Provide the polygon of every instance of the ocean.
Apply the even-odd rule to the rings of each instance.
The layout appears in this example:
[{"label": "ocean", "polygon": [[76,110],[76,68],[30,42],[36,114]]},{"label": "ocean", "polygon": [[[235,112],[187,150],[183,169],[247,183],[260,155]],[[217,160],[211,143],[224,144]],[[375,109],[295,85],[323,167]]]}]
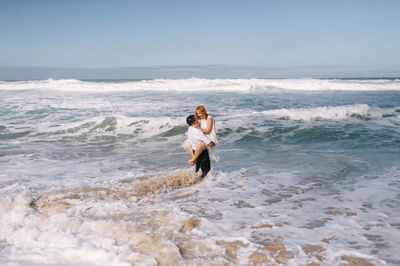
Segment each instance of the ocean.
[{"label": "ocean", "polygon": [[[400,229],[400,79],[192,79],[117,80],[58,80],[0,81],[0,265],[304,265],[400,265]],[[220,158],[219,162],[212,161],[212,170],[205,179],[200,179],[188,163],[189,155],[182,147],[187,129],[185,120],[199,105],[204,105],[215,121],[219,141],[215,149]]]}]

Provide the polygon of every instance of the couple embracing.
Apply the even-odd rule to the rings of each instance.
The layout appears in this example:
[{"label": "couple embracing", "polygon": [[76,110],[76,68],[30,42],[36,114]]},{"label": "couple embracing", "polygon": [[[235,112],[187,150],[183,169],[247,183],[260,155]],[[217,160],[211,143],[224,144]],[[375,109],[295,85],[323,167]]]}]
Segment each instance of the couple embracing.
[{"label": "couple embracing", "polygon": [[191,115],[187,117],[186,121],[189,126],[188,133],[187,131],[188,139],[183,143],[184,148],[188,150],[192,157],[193,158],[187,162],[191,165],[196,165],[196,173],[200,168],[202,171],[201,177],[204,178],[210,170],[211,166],[210,161],[210,156],[213,160],[218,161],[219,159],[218,155],[215,152],[213,147],[217,144],[217,137],[215,127],[215,122],[213,118],[209,115],[208,115],[204,106],[198,106],[195,111],[195,115]]}]

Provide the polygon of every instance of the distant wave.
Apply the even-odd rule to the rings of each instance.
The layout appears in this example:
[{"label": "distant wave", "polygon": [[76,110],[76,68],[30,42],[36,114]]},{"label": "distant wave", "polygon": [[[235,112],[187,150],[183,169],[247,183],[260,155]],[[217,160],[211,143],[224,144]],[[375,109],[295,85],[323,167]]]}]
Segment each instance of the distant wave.
[{"label": "distant wave", "polygon": [[368,115],[371,108],[366,104],[353,104],[355,105],[333,106],[327,106],[311,108],[280,109],[268,110],[257,112],[253,112],[242,114],[224,117],[226,120],[251,116],[263,116],[279,118],[284,118],[292,120],[298,120],[309,121],[318,119],[329,120],[341,120],[346,119],[352,117],[363,117]]},{"label": "distant wave", "polygon": [[366,104],[357,104],[353,105],[339,106],[333,107],[329,106],[325,107],[307,108],[293,109],[284,109],[265,111],[261,112],[265,115],[271,115],[281,117],[286,117],[292,120],[298,120],[309,121],[317,119],[332,120],[342,120],[351,117],[362,117],[367,115],[370,109],[370,107]]},{"label": "distant wave", "polygon": [[304,91],[375,91],[400,90],[400,80],[380,79],[355,79],[351,80],[335,79],[209,79],[191,78],[189,79],[163,79],[132,81],[84,81],[72,79],[66,79],[56,80],[52,79],[44,80],[20,81],[0,81],[0,90],[29,90],[33,89],[50,90],[75,91],[102,92],[125,91],[162,91],[193,92],[200,91],[242,92],[277,91],[281,90]]}]

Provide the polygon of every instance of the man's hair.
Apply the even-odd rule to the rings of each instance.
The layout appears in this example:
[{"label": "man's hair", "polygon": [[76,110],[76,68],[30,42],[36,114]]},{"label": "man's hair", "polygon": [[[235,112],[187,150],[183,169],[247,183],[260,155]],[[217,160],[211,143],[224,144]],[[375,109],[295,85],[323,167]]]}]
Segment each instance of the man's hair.
[{"label": "man's hair", "polygon": [[189,115],[186,119],[187,124],[190,126],[195,122],[195,116],[193,115]]}]

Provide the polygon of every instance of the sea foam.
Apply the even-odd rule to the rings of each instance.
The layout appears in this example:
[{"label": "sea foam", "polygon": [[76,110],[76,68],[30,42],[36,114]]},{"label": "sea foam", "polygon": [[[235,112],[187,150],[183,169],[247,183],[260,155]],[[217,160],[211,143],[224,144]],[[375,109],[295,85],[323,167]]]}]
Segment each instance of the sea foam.
[{"label": "sea foam", "polygon": [[[284,118],[292,120],[297,120],[310,121],[318,119],[327,120],[340,120],[347,119],[351,117],[362,117],[368,115],[371,108],[366,104],[353,104],[355,105],[332,106],[326,106],[310,108],[276,109],[254,112],[245,113],[237,115],[227,116],[223,117],[224,120],[235,119],[245,119],[245,117],[252,117],[256,116],[269,117],[272,119],[277,118]],[[381,108],[380,112],[383,112]]]},{"label": "sea foam", "polygon": [[331,106],[311,108],[289,109],[281,109],[277,110],[263,111],[262,114],[266,115],[270,115],[280,117],[286,117],[293,120],[300,120],[309,121],[317,119],[334,120],[341,120],[349,118],[353,116],[366,116],[371,108],[365,104],[354,104],[356,105],[336,106]]},{"label": "sea foam", "polygon": [[105,82],[91,81],[84,81],[71,79],[65,80],[56,80],[52,79],[44,80],[22,81],[9,82],[5,81],[0,81],[0,90],[29,90],[33,89],[50,90],[75,91],[102,92],[125,91],[161,91],[194,92],[198,91],[245,92],[270,91],[282,90],[305,91],[375,91],[400,90],[400,80],[378,79],[365,80],[317,79],[218,79],[209,79],[192,78],[188,79],[163,79],[132,81],[109,81]]}]

